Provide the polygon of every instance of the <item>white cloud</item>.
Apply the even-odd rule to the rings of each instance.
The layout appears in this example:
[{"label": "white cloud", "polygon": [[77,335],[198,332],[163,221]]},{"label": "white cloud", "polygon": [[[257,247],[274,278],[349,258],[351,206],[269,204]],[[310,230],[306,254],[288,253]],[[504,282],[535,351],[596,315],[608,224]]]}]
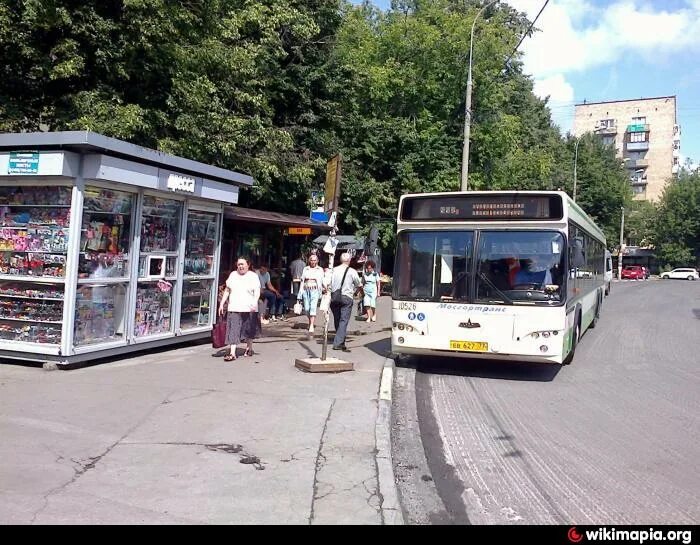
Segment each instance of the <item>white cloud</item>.
[{"label": "white cloud", "polygon": [[[524,40],[521,49],[523,53],[524,71],[532,75],[535,81],[535,93],[541,97],[551,96],[550,104],[555,122],[564,130],[570,129],[573,113],[574,90],[566,78],[567,74],[614,64],[625,56],[634,55],[651,63],[664,61],[664,57],[680,51],[700,51],[700,0],[686,0],[686,7],[672,12],[663,9],[663,3],[640,0],[623,0],[611,2],[606,6],[595,5],[585,0],[551,0],[534,26],[539,31]],[[505,0],[532,21],[544,4],[544,0]],[[612,73],[607,85],[616,87],[616,74]]]},{"label": "white cloud", "polygon": [[554,123],[558,125],[564,132],[570,128],[572,121],[572,113],[573,109],[571,105],[574,99],[574,89],[566,80],[562,74],[558,74],[540,79],[534,80],[534,93],[543,99],[549,97],[549,106],[551,110]]},{"label": "white cloud", "polygon": [[[653,9],[660,3],[653,4],[636,0],[621,0],[600,8],[584,1],[564,0],[549,2],[535,25],[539,30],[532,37],[526,38],[521,47],[524,54],[524,70],[537,78],[557,74],[575,72],[613,63],[623,57],[632,54],[646,55],[651,60],[665,54],[691,49],[700,51],[700,0],[693,0],[684,8],[674,12]],[[507,0],[514,8],[525,13],[532,21],[543,4],[543,0]]]}]

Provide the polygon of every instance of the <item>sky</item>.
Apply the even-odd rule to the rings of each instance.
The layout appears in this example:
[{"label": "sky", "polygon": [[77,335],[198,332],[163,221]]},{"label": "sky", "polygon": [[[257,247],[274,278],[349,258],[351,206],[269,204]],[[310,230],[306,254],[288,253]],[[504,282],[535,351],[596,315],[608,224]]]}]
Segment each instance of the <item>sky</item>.
[{"label": "sky", "polygon": [[[677,120],[681,127],[681,165],[688,157],[696,166],[700,161],[700,37],[700,0],[550,0],[537,22],[535,35],[524,40],[519,49],[523,53],[524,71],[533,77],[535,93],[542,98],[549,97],[553,120],[565,133],[572,129],[574,104],[581,103],[675,95],[677,99]],[[546,0],[503,0],[533,20]],[[381,9],[388,9],[391,0],[372,0]]]}]

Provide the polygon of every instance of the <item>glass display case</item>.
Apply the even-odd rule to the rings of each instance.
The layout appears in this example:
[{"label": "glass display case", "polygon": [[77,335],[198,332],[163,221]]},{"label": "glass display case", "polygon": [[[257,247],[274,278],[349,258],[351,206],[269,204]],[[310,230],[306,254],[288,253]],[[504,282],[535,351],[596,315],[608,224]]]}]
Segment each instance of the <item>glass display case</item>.
[{"label": "glass display case", "polygon": [[212,299],[215,274],[217,269],[216,258],[218,246],[220,214],[212,212],[190,209],[187,214],[186,233],[186,248],[183,267],[184,275],[180,315],[180,330],[187,330],[211,325],[213,317],[210,312],[210,308],[217,303]]},{"label": "glass display case", "polygon": [[24,186],[0,187],[0,338],[7,341],[55,345],[60,345],[62,336],[64,292],[68,247],[72,190],[65,186],[30,187]]},{"label": "glass display case", "polygon": [[112,277],[129,277],[128,269],[132,219],[132,212],[134,197],[131,193],[87,186],[84,191],[83,211],[81,231],[80,253],[78,275],[79,279],[88,279]]},{"label": "glass display case", "polygon": [[140,247],[134,328],[134,337],[142,337],[165,334],[174,332],[173,307],[173,295],[176,285],[178,272],[177,268],[179,256],[180,232],[184,202],[180,200],[163,198],[144,194],[143,199],[140,238]]},{"label": "glass display case", "polygon": [[81,346],[125,340],[125,307],[127,288],[127,284],[119,283],[117,284],[102,284],[80,285],[77,291],[73,342],[75,346]]}]

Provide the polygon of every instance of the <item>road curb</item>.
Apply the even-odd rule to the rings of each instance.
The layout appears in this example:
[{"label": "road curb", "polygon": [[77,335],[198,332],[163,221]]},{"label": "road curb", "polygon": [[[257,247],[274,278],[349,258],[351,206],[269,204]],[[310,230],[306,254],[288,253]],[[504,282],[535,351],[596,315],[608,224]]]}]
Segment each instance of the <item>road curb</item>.
[{"label": "road curb", "polygon": [[382,522],[386,525],[404,525],[403,511],[399,502],[398,495],[393,469],[393,465],[391,453],[391,424],[392,390],[395,364],[392,358],[386,357],[382,372],[379,393],[378,413],[375,425],[376,458],[379,492],[381,500]]}]

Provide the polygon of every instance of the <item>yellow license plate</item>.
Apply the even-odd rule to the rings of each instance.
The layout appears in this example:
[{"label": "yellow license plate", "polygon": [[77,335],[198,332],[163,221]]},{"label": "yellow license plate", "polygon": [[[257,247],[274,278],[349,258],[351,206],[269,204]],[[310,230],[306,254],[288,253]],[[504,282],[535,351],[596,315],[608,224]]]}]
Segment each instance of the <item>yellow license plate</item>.
[{"label": "yellow license plate", "polygon": [[450,349],[453,350],[463,351],[480,352],[486,352],[488,349],[488,342],[461,341],[450,340]]}]

